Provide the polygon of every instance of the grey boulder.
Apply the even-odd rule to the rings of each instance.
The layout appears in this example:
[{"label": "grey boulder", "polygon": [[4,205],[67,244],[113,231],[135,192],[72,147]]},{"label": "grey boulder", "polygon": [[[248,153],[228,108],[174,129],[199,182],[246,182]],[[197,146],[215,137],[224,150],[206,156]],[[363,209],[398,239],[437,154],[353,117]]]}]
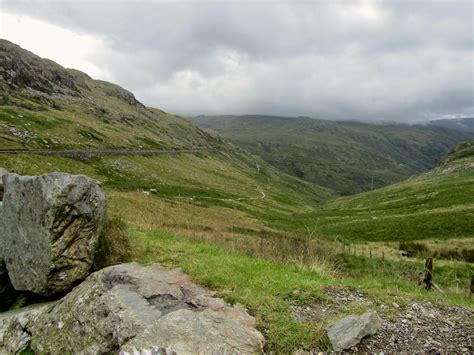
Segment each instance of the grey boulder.
[{"label": "grey boulder", "polygon": [[360,316],[356,316],[352,315],[339,320],[326,327],[326,330],[334,351],[340,351],[348,349],[356,345],[366,336],[375,334],[381,326],[382,322],[379,316],[373,312],[368,312]]},{"label": "grey boulder", "polygon": [[63,173],[53,173],[48,175],[34,176],[21,176],[14,174],[3,175],[5,192],[1,209],[0,226],[1,251],[9,276],[14,288],[19,291],[30,291],[42,295],[48,295],[69,290],[86,277],[90,272],[97,243],[105,215],[106,203],[105,197],[100,186],[96,181],[85,176],[80,176]]},{"label": "grey boulder", "polygon": [[264,337],[254,328],[255,322],[242,306],[229,306],[223,300],[213,297],[209,291],[193,283],[179,269],[169,270],[157,264],[146,266],[134,263],[112,266],[92,274],[83,282],[62,299],[51,309],[38,317],[31,329],[31,347],[37,353],[59,354],[70,353],[119,353],[123,354],[182,353],[204,354],[217,353],[250,353],[261,352],[264,344]]}]

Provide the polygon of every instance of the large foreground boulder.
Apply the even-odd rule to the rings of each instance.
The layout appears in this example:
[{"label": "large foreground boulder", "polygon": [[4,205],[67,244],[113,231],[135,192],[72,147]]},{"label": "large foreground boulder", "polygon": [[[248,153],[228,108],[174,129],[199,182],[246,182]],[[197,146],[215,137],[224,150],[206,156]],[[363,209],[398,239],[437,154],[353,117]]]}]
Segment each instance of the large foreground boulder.
[{"label": "large foreground boulder", "polygon": [[351,348],[356,345],[366,336],[375,334],[382,324],[380,317],[375,312],[368,312],[360,316],[352,315],[339,320],[329,325],[326,330],[334,351],[340,351]]},{"label": "large foreground boulder", "polygon": [[146,266],[132,263],[113,266],[92,274],[82,283],[47,311],[38,316],[31,328],[31,348],[37,353],[59,354],[72,353],[118,353],[127,354],[176,353],[180,354],[243,353],[253,353],[262,351],[265,339],[254,327],[254,319],[240,306],[228,306],[223,300],[213,297],[207,290],[193,283],[179,269],[169,270],[157,264]]},{"label": "large foreground boulder", "polygon": [[5,262],[11,282],[17,291],[30,291],[42,295],[49,295],[70,290],[79,281],[84,279],[90,272],[99,235],[105,215],[106,201],[101,188],[96,181],[85,176],[77,176],[64,173],[53,173],[48,175],[34,176],[21,176],[14,174],[3,175],[4,193],[0,221],[0,244],[2,248],[0,252]]}]

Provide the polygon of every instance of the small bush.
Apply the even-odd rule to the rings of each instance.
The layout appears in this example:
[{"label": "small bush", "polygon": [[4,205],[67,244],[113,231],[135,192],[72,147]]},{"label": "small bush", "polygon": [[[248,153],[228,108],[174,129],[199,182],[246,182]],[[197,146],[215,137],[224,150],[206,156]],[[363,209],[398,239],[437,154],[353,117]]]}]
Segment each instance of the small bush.
[{"label": "small bush", "polygon": [[111,218],[107,218],[105,225],[99,237],[98,245],[96,254],[94,258],[94,270],[98,270],[106,267],[128,261],[130,257],[130,249],[129,235],[128,237],[126,222],[119,217],[114,216]]},{"label": "small bush", "polygon": [[467,249],[465,248],[460,250],[454,249],[441,250],[437,252],[436,257],[440,259],[456,260],[474,263],[474,249]]},{"label": "small bush", "polygon": [[430,249],[424,244],[416,242],[400,242],[399,245],[399,250],[406,252],[407,256],[409,257],[413,257],[417,256],[422,257],[429,256],[431,253]]},{"label": "small bush", "polygon": [[463,260],[467,262],[474,263],[474,249],[462,249],[461,254],[463,258]]}]

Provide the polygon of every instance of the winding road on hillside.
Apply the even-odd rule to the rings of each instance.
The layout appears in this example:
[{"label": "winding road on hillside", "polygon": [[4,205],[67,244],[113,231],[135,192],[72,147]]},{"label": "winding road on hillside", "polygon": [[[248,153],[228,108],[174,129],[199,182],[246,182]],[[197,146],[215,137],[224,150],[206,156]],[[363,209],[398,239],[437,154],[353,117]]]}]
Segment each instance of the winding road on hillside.
[{"label": "winding road on hillside", "polygon": [[100,150],[43,150],[9,149],[0,149],[0,154],[30,154],[54,156],[58,156],[77,159],[88,159],[97,156],[146,156],[169,155],[174,155],[180,153],[198,153],[216,151],[216,148],[193,148],[189,149],[163,150],[130,150],[122,149]]},{"label": "winding road on hillside", "polygon": [[[0,149],[0,155],[17,154],[45,155],[50,156],[58,156],[75,159],[86,160],[96,156],[144,156],[175,155],[181,153],[186,153],[190,154],[206,152],[219,151],[217,148],[192,148],[190,149],[162,150],[128,150],[124,149],[104,150],[43,150],[9,149]],[[261,187],[257,187],[257,191],[260,196],[245,198],[245,197],[234,199],[220,199],[223,201],[235,201],[252,200],[265,199],[267,196]]]}]

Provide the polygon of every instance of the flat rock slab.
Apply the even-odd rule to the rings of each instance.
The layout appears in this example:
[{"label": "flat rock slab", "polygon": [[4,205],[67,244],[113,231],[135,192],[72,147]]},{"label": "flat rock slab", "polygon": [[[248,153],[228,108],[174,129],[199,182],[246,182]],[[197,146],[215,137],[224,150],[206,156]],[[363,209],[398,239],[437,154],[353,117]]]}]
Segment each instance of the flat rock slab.
[{"label": "flat rock slab", "polygon": [[326,330],[334,351],[340,351],[351,348],[356,345],[366,336],[375,334],[382,324],[380,317],[375,312],[368,312],[360,316],[351,315],[335,322],[326,327]]},{"label": "flat rock slab", "polygon": [[241,305],[230,306],[220,299],[213,297],[209,291],[193,283],[179,269],[169,270],[157,264],[146,266],[134,263],[129,263],[110,267],[92,274],[83,282],[57,303],[53,308],[39,316],[31,328],[31,348],[38,353],[60,354],[69,353],[119,353],[123,354],[170,353],[186,354],[236,353],[240,354],[262,352],[265,338],[255,328],[255,321]]},{"label": "flat rock slab", "polygon": [[42,295],[48,295],[69,290],[88,275],[92,266],[93,258],[105,215],[106,203],[105,197],[100,186],[96,181],[85,176],[72,175],[64,173],[53,173],[48,175],[34,176],[21,176],[14,174],[3,175],[4,193],[0,214],[0,240],[1,250],[12,285],[18,291],[30,291]]}]

